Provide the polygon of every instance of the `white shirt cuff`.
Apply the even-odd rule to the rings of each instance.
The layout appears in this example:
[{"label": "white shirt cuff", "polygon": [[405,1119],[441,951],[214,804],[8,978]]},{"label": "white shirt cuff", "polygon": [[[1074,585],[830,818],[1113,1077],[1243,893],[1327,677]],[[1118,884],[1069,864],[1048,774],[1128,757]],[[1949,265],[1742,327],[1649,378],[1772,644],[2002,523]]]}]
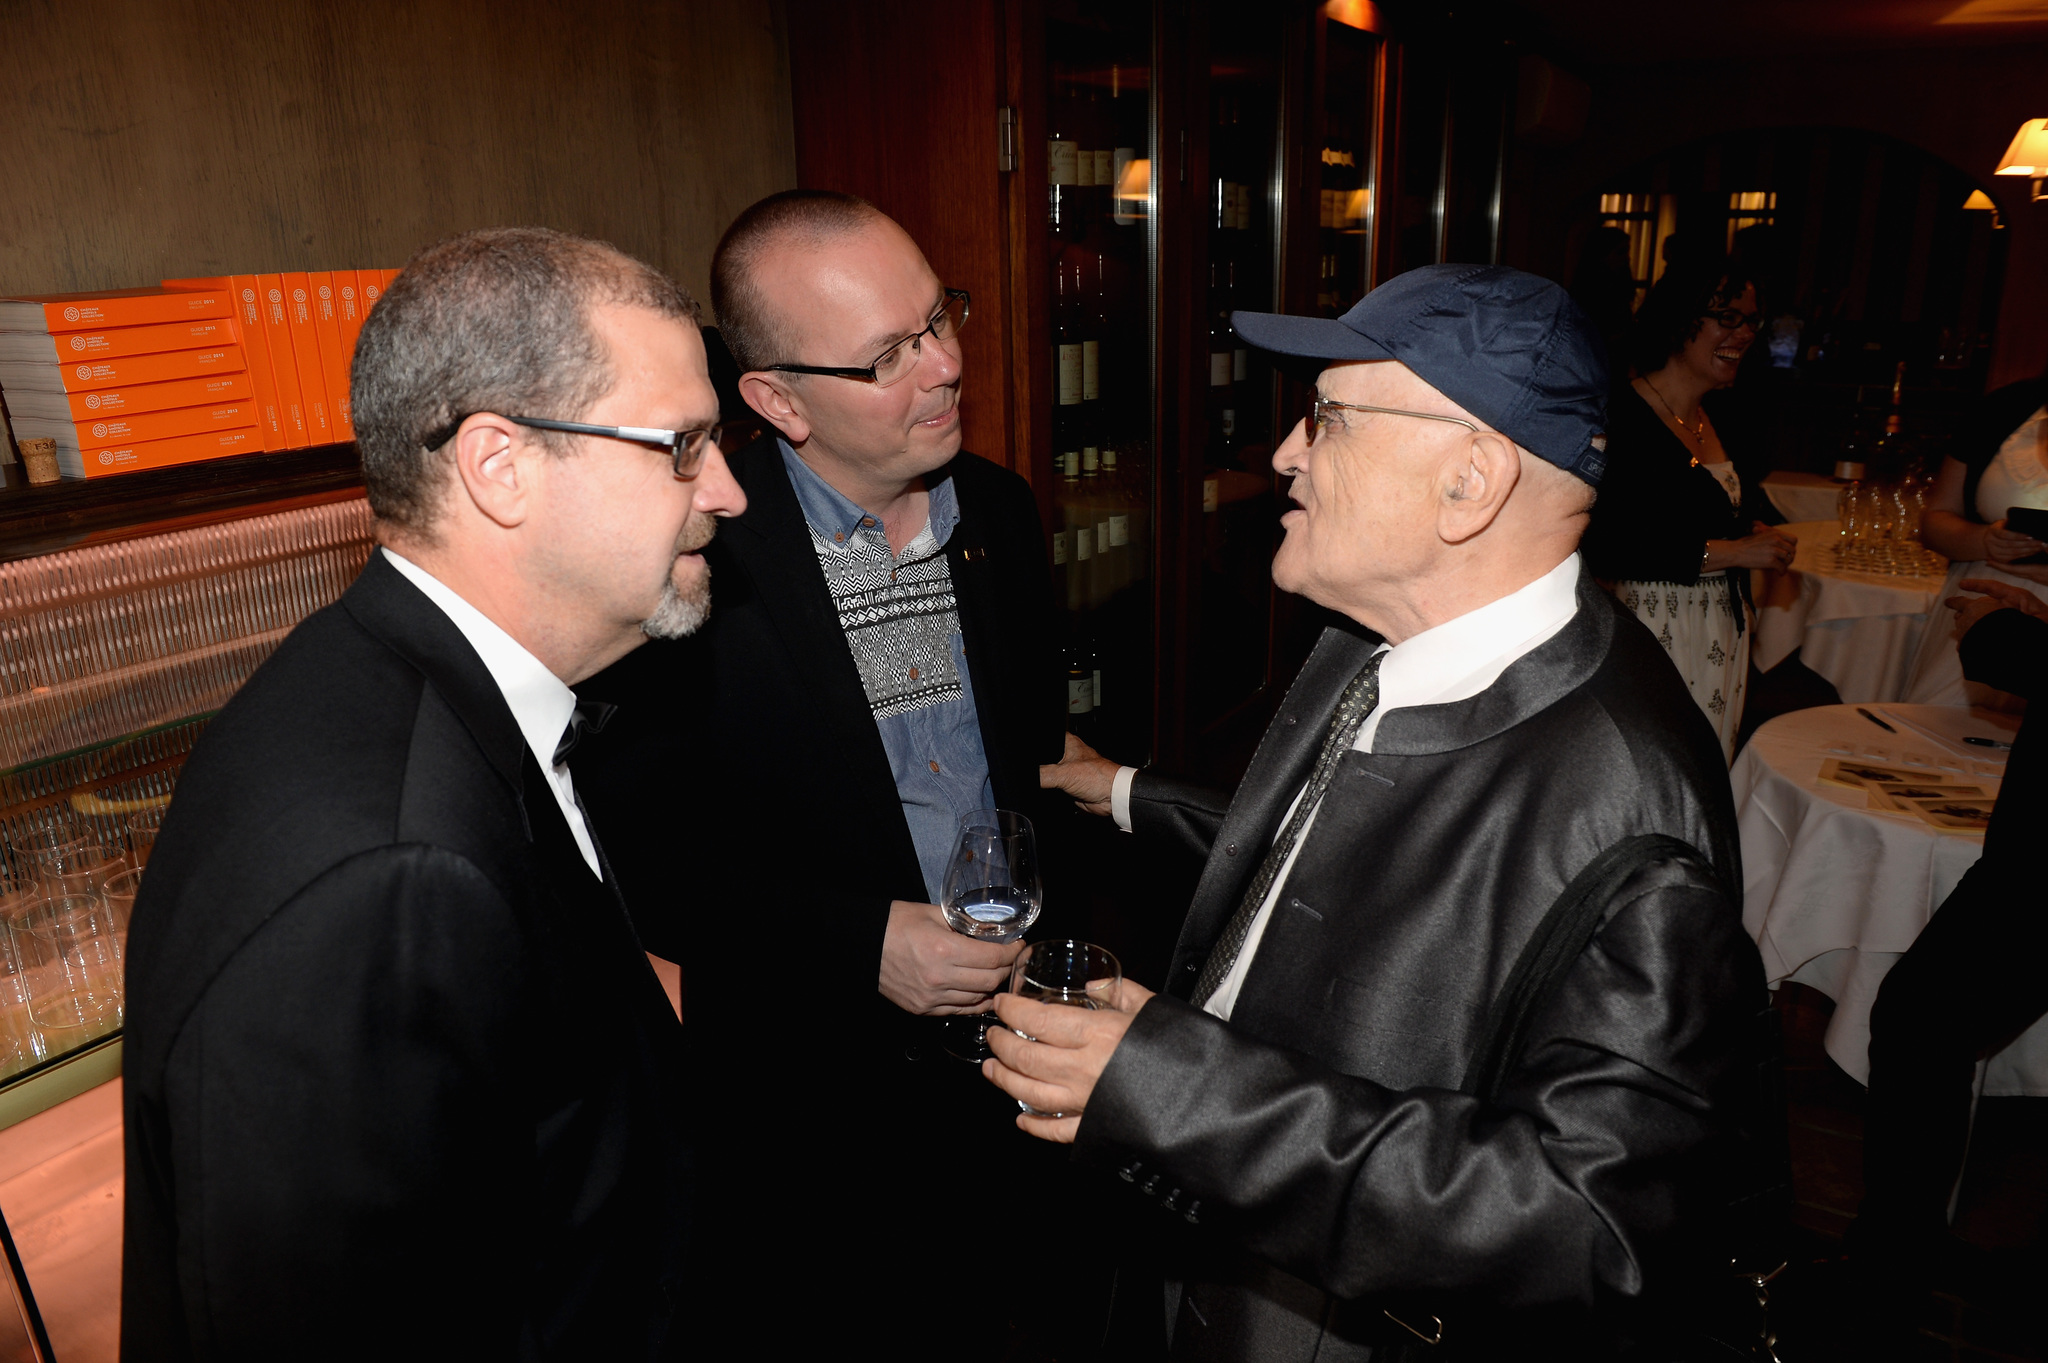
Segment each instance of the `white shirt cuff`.
[{"label": "white shirt cuff", "polygon": [[1113,781],[1111,793],[1111,815],[1118,828],[1127,833],[1132,831],[1130,804],[1132,784],[1138,768],[1122,765]]}]

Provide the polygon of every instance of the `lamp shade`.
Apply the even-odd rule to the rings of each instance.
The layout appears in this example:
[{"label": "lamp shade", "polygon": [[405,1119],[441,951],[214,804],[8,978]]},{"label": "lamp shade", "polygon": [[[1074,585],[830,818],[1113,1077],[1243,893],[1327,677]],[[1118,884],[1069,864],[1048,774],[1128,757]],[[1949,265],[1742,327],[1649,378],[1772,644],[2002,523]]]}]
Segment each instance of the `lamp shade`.
[{"label": "lamp shade", "polygon": [[2021,127],[1994,172],[2000,175],[2043,177],[2048,175],[2048,118],[2027,120]]},{"label": "lamp shade", "polygon": [[1973,189],[1961,208],[1965,210],[1996,211],[1996,205],[1982,189]]}]

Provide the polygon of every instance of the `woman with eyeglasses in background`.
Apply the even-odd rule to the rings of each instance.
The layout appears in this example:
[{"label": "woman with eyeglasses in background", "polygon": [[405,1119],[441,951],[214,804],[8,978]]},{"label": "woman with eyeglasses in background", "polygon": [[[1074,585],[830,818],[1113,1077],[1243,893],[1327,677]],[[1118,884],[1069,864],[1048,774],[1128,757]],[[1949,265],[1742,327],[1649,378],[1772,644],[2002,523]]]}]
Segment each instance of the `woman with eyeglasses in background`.
[{"label": "woman with eyeglasses in background", "polygon": [[1662,642],[1731,759],[1745,698],[1750,646],[1748,569],[1787,567],[1797,541],[1745,513],[1743,483],[1703,400],[1713,391],[1730,385],[1761,321],[1754,284],[1720,255],[1674,259],[1635,316],[1631,336],[1632,377],[1610,400],[1607,466],[1584,545],[1588,566]]}]

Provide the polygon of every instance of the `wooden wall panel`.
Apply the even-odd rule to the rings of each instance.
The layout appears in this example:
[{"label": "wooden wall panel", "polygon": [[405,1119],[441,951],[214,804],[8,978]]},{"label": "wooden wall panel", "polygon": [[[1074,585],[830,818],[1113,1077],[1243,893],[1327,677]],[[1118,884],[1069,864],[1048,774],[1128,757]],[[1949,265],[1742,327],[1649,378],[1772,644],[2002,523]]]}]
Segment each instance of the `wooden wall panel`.
[{"label": "wooden wall panel", "polygon": [[1007,101],[1003,17],[995,0],[894,0],[887,4],[855,5],[839,0],[788,0],[789,51],[800,185],[861,195],[893,217],[918,241],[940,279],[973,294],[973,320],[964,336],[963,433],[965,448],[1030,475],[1030,462],[1014,438],[1013,348],[1004,179],[998,160],[998,111]]},{"label": "wooden wall panel", "polygon": [[0,293],[124,287],[177,275],[399,264],[421,245],[475,226],[540,224],[603,238],[665,269],[700,298],[708,298],[708,258],[723,227],[753,199],[796,183],[782,10],[776,0],[370,0],[0,0],[0,98],[7,108],[0,146]]}]

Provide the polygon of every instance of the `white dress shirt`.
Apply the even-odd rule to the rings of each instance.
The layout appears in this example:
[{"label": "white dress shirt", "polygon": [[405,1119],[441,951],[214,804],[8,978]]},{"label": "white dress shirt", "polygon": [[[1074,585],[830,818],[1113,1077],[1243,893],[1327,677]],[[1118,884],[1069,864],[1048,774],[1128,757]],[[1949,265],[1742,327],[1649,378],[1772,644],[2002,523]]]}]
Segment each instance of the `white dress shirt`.
[{"label": "white dress shirt", "polygon": [[553,763],[553,753],[569,723],[578,700],[570,688],[504,630],[432,574],[386,547],[381,549],[391,564],[447,615],[476,652],[502,694],[524,738],[550,783],[564,818],[590,871],[601,879],[602,873],[591,836],[577,801],[568,766]]},{"label": "white dress shirt", "polygon": [[[1467,700],[1489,688],[1510,665],[1554,636],[1575,616],[1579,558],[1575,552],[1546,574],[1513,593],[1414,636],[1391,648],[1381,645],[1380,702],[1363,723],[1352,747],[1370,753],[1381,718],[1394,709]],[[1313,811],[1257,913],[1233,966],[1205,1006],[1205,1011],[1228,1021],[1275,904],[1280,898],[1295,859],[1314,825]],[[1121,768],[1112,789],[1112,814],[1120,828],[1130,829],[1130,789],[1135,768]],[[1298,793],[1279,823],[1284,828],[1300,798]]]}]

